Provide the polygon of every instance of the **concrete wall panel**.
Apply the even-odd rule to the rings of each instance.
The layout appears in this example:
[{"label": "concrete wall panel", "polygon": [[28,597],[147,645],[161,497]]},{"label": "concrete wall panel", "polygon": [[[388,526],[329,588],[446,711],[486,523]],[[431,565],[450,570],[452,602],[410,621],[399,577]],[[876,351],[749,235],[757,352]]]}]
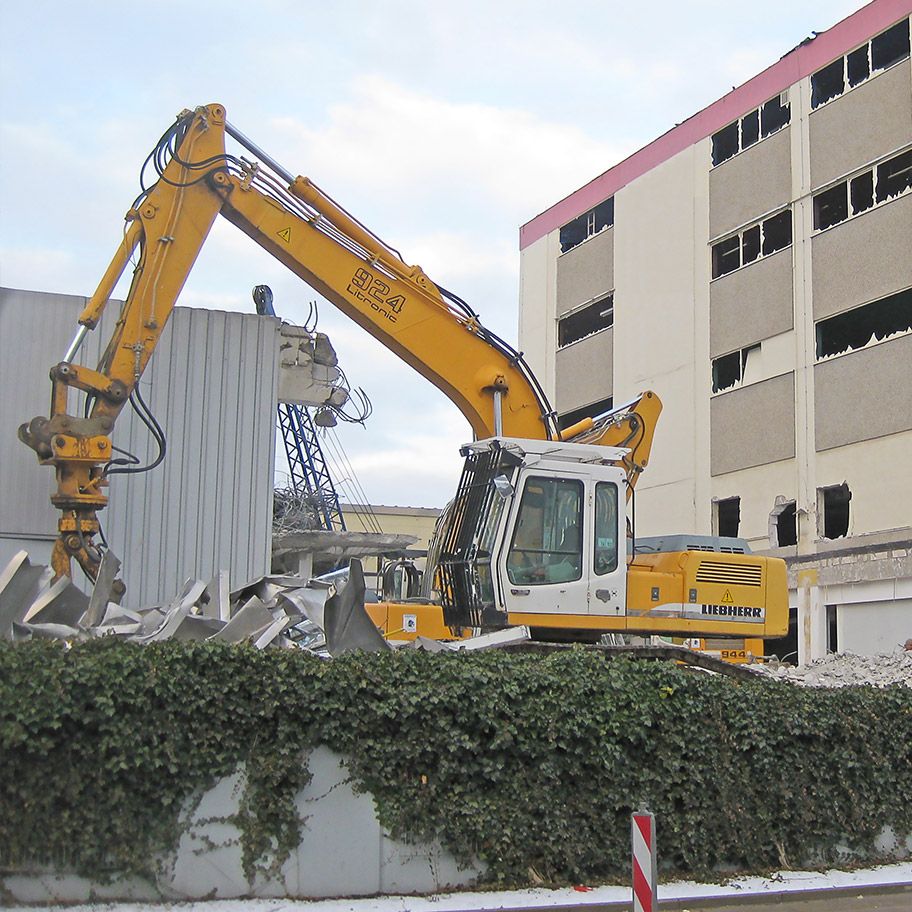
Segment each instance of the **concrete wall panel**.
[{"label": "concrete wall panel", "polygon": [[554,353],[557,346],[556,313],[556,263],[559,250],[559,234],[556,230],[523,250],[520,257],[520,301],[518,335],[520,350],[524,352],[527,361],[553,403],[555,397],[555,374]]},{"label": "concrete wall panel", "polygon": [[912,135],[912,70],[907,59],[812,112],[809,119],[811,184],[814,190],[908,143]]},{"label": "concrete wall panel", "polygon": [[614,371],[614,401],[626,401],[647,388],[656,391],[665,406],[658,424],[649,466],[637,486],[637,534],[657,534],[674,530],[704,531],[697,519],[696,476],[709,436],[698,432],[700,412],[708,398],[708,335],[704,328],[708,319],[708,258],[695,260],[696,237],[705,246],[707,218],[706,143],[680,153],[616,193]]},{"label": "concrete wall panel", "polygon": [[[816,450],[821,451],[912,429],[912,336],[904,336],[818,364],[814,367],[816,425]],[[892,480],[884,490],[893,490]]]},{"label": "concrete wall panel", "polygon": [[790,126],[715,167],[709,175],[710,209],[710,237],[715,238],[776,209],[786,206],[791,201],[791,171]]},{"label": "concrete wall panel", "polygon": [[894,653],[898,644],[905,641],[912,619],[912,598],[888,602],[880,601],[847,605],[837,605],[837,645],[840,652],[846,651],[861,655],[873,656]]},{"label": "concrete wall panel", "polygon": [[[150,604],[175,596],[189,576],[208,578],[220,569],[228,569],[234,584],[262,574],[269,569],[270,555],[279,321],[254,315],[176,308],[141,382],[142,395],[165,430],[168,448],[164,463],[143,475],[111,476],[110,505],[99,515],[111,548],[123,560],[128,605]],[[40,561],[56,532],[58,514],[47,501],[54,484],[52,471],[38,465],[34,454],[16,440],[15,429],[22,421],[47,413],[50,393],[49,366],[62,357],[76,329],[76,318],[86,299],[80,297],[0,289],[0,383],[6,394],[0,400],[0,449],[4,494],[0,501],[0,530],[7,543],[17,541]],[[127,406],[115,427],[114,442],[148,464],[158,452],[148,433]],[[93,367],[115,321],[120,302],[112,301],[98,330],[89,335],[78,360]]]},{"label": "concrete wall panel", "polygon": [[561,315],[581,304],[614,289],[614,228],[608,228],[557,258],[557,314]]},{"label": "concrete wall panel", "polygon": [[857,535],[910,526],[912,520],[912,431],[826,450],[817,455],[817,485],[822,486],[836,485],[846,482],[851,492],[849,534]]},{"label": "concrete wall panel", "polygon": [[912,286],[912,194],[893,200],[821,233],[812,239],[813,310],[815,321]]},{"label": "concrete wall panel", "polygon": [[714,476],[795,457],[795,419],[794,374],[790,373],[717,396],[711,401],[711,474]]},{"label": "concrete wall panel", "polygon": [[150,870],[160,863],[162,872],[155,879],[115,878],[97,883],[62,871],[36,875],[33,868],[22,873],[4,871],[0,884],[5,896],[22,903],[71,903],[110,899],[189,901],[257,897],[261,906],[266,897],[303,899],[390,894],[437,893],[471,884],[484,871],[484,865],[462,866],[438,844],[427,842],[407,844],[392,839],[379,823],[372,795],[355,793],[343,758],[320,745],[306,759],[312,778],[295,799],[303,823],[300,842],[280,869],[259,873],[249,882],[244,874],[239,830],[234,823],[239,811],[242,772],[217,781],[186,814],[187,825],[175,853],[169,859],[147,859]]},{"label": "concrete wall panel", "polygon": [[710,357],[716,357],[748,346],[793,328],[793,277],[792,248],[790,247],[743,268],[714,280],[710,287]]},{"label": "concrete wall panel", "polygon": [[613,395],[613,328],[609,328],[556,352],[556,391],[555,408],[562,413]]},{"label": "concrete wall panel", "polygon": [[798,468],[795,460],[783,460],[774,463],[752,467],[719,476],[712,481],[712,497],[717,500],[736,496],[740,498],[741,518],[739,532],[740,536],[747,539],[754,550],[765,550],[769,548],[769,516],[777,496],[781,495],[787,499],[796,499],[798,484]]}]

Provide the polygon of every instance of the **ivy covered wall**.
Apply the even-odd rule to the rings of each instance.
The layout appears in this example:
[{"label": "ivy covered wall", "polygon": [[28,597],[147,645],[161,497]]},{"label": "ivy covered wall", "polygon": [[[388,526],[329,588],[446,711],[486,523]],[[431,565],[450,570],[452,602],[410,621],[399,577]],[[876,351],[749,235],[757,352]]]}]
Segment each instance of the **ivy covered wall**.
[{"label": "ivy covered wall", "polygon": [[55,643],[0,644],[0,867],[11,868],[33,859],[65,859],[72,869],[95,878],[115,871],[142,875],[180,839],[179,813],[194,797],[246,764],[238,823],[247,873],[277,869],[299,841],[303,825],[293,799],[308,781],[307,752],[321,743],[345,758],[357,788],[373,795],[381,822],[397,840],[439,842],[463,862],[482,861],[490,881],[508,885],[609,881],[629,876],[629,812],[644,806],[656,813],[662,875],[704,876],[722,868],[755,872],[834,859],[847,847],[863,860],[879,858],[877,840],[885,826],[905,840],[912,830],[912,692],[909,688],[812,690],[766,679],[745,683],[660,663],[608,660],[593,651],[569,649],[547,656],[510,653],[436,654],[407,651],[321,661],[297,651],[263,651],[219,644],[168,642],[146,646],[101,640],[66,649]]}]

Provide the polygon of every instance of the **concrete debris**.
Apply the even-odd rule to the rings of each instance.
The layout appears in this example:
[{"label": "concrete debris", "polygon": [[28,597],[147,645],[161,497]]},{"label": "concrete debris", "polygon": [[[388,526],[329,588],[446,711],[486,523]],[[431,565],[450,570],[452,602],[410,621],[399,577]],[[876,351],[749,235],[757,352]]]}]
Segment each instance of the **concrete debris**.
[{"label": "concrete debris", "polygon": [[912,688],[912,651],[896,651],[892,653],[869,656],[862,656],[849,653],[835,653],[801,666],[776,665],[772,663],[755,667],[758,673],[800,685],[814,687],[839,687],[865,684],[881,687],[901,684]]},{"label": "concrete debris", "polygon": [[347,583],[340,588],[334,585],[327,591],[329,595],[323,606],[324,630],[329,651],[334,656],[356,650],[374,652],[391,650],[390,646],[364,609],[365,599],[365,587],[361,563],[354,558],[350,563]]},{"label": "concrete debris", "polygon": [[87,627],[94,627],[99,624],[104,614],[107,604],[113,600],[113,587],[122,562],[108,549],[102,557],[93,591],[82,623]]},{"label": "concrete debris", "polygon": [[[19,552],[0,574],[0,637],[17,642],[40,638],[56,639],[69,643],[105,636],[142,644],[166,641],[214,641],[232,644],[248,643],[256,648],[298,648],[326,659],[353,651],[386,651],[393,649],[364,610],[366,591],[361,561],[352,558],[348,568],[311,579],[286,576],[262,576],[230,592],[227,572],[221,572],[209,581],[189,579],[171,603],[132,609],[118,604],[115,581],[120,562],[108,551],[92,595],[83,594],[68,578],[53,581],[51,569],[30,563],[26,551]],[[413,647],[437,651],[466,651],[503,647],[529,640],[529,628],[519,627],[482,635],[454,643],[438,643],[419,638]]]},{"label": "concrete debris", "polygon": [[481,651],[526,643],[531,641],[531,633],[528,626],[518,626],[481,634],[463,640],[448,642],[440,642],[421,636],[416,637],[411,648],[437,653],[445,651],[464,652]]},{"label": "concrete debris", "polygon": [[50,571],[44,566],[31,564],[26,551],[20,551],[13,557],[0,576],[0,637],[12,638],[13,625],[23,621],[28,610],[50,582]]},{"label": "concrete debris", "polygon": [[[363,610],[364,584],[358,562],[354,587],[348,584],[348,574],[327,580],[272,576],[258,578],[231,592],[227,573],[222,571],[209,581],[190,579],[170,604],[131,609],[117,604],[114,583],[120,563],[112,553],[106,552],[94,591],[87,596],[66,577],[53,582],[51,569],[31,563],[23,550],[0,573],[0,637],[18,642],[40,637],[72,642],[107,636],[145,644],[166,640],[193,641],[210,640],[231,643],[248,643],[257,648],[302,648],[324,658],[354,648],[389,648],[372,624],[372,640],[359,621],[359,612],[370,623]],[[328,646],[323,627],[325,604],[332,600],[332,646]]]}]

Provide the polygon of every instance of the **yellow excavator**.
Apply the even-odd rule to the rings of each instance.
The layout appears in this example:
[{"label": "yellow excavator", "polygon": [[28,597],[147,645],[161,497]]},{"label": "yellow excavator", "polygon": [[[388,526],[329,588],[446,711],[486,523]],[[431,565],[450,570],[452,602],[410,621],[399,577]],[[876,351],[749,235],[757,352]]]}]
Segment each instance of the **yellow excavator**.
[{"label": "yellow excavator", "polygon": [[[21,426],[18,436],[56,471],[57,491],[50,498],[61,514],[51,565],[58,576],[70,574],[73,559],[93,581],[101,564],[97,512],[105,506],[106,469],[113,457],[112,430],[155,349],[185,281],[218,214],[226,218],[446,394],[467,418],[475,439],[463,449],[464,468],[455,497],[442,516],[429,552],[424,598],[369,606],[372,619],[387,635],[408,639],[423,635],[439,639],[522,624],[550,639],[596,639],[604,633],[658,635],[694,639],[723,638],[733,656],[745,651],[745,638],[779,637],[787,631],[788,613],[785,563],[751,554],[744,541],[706,536],[636,537],[634,504],[637,479],[647,465],[661,403],[653,392],[645,392],[629,403],[561,430],[546,396],[520,353],[487,329],[469,305],[428,278],[305,177],[292,175],[227,121],[224,106],[213,104],[182,112],[148,156],[158,176],[128,210],[123,238],[99,285],[80,316],[78,332],[62,361],[52,368],[52,413]],[[131,286],[102,359],[95,370],[73,363],[86,333],[95,328],[123,271],[138,250]],[[73,389],[86,393],[85,417],[67,414],[68,392]],[[227,150],[229,137],[242,150],[236,155]]]}]

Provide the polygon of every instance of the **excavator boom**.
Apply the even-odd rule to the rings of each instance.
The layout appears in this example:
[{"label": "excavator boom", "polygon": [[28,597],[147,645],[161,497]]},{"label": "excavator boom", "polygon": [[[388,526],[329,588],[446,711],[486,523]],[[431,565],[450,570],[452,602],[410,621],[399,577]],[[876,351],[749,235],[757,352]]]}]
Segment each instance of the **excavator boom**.
[{"label": "excavator boom", "polygon": [[[80,329],[62,361],[53,368],[51,413],[20,427],[20,438],[36,451],[41,462],[55,467],[58,488],[51,500],[62,512],[52,562],[57,575],[68,575],[74,558],[91,580],[97,577],[102,554],[94,543],[112,461],[111,431],[120,412],[131,399],[142,405],[137,384],[153,354],[188,275],[217,217],[222,215],[447,395],[467,418],[476,440],[490,438],[599,444],[602,462],[622,470],[628,498],[646,465],[661,404],[655,393],[644,393],[630,403],[561,432],[549,401],[520,353],[484,327],[477,314],[464,301],[432,281],[308,179],[288,172],[227,121],[224,107],[214,104],[182,112],[148,156],[158,175],[127,212],[125,233],[98,287],[79,318]],[[124,270],[136,258],[132,281],[104,354],[94,370],[74,362],[86,333],[96,327]],[[87,394],[84,416],[68,415],[68,392],[74,388]],[[225,141],[230,138],[244,150],[238,155],[229,153]]]}]

